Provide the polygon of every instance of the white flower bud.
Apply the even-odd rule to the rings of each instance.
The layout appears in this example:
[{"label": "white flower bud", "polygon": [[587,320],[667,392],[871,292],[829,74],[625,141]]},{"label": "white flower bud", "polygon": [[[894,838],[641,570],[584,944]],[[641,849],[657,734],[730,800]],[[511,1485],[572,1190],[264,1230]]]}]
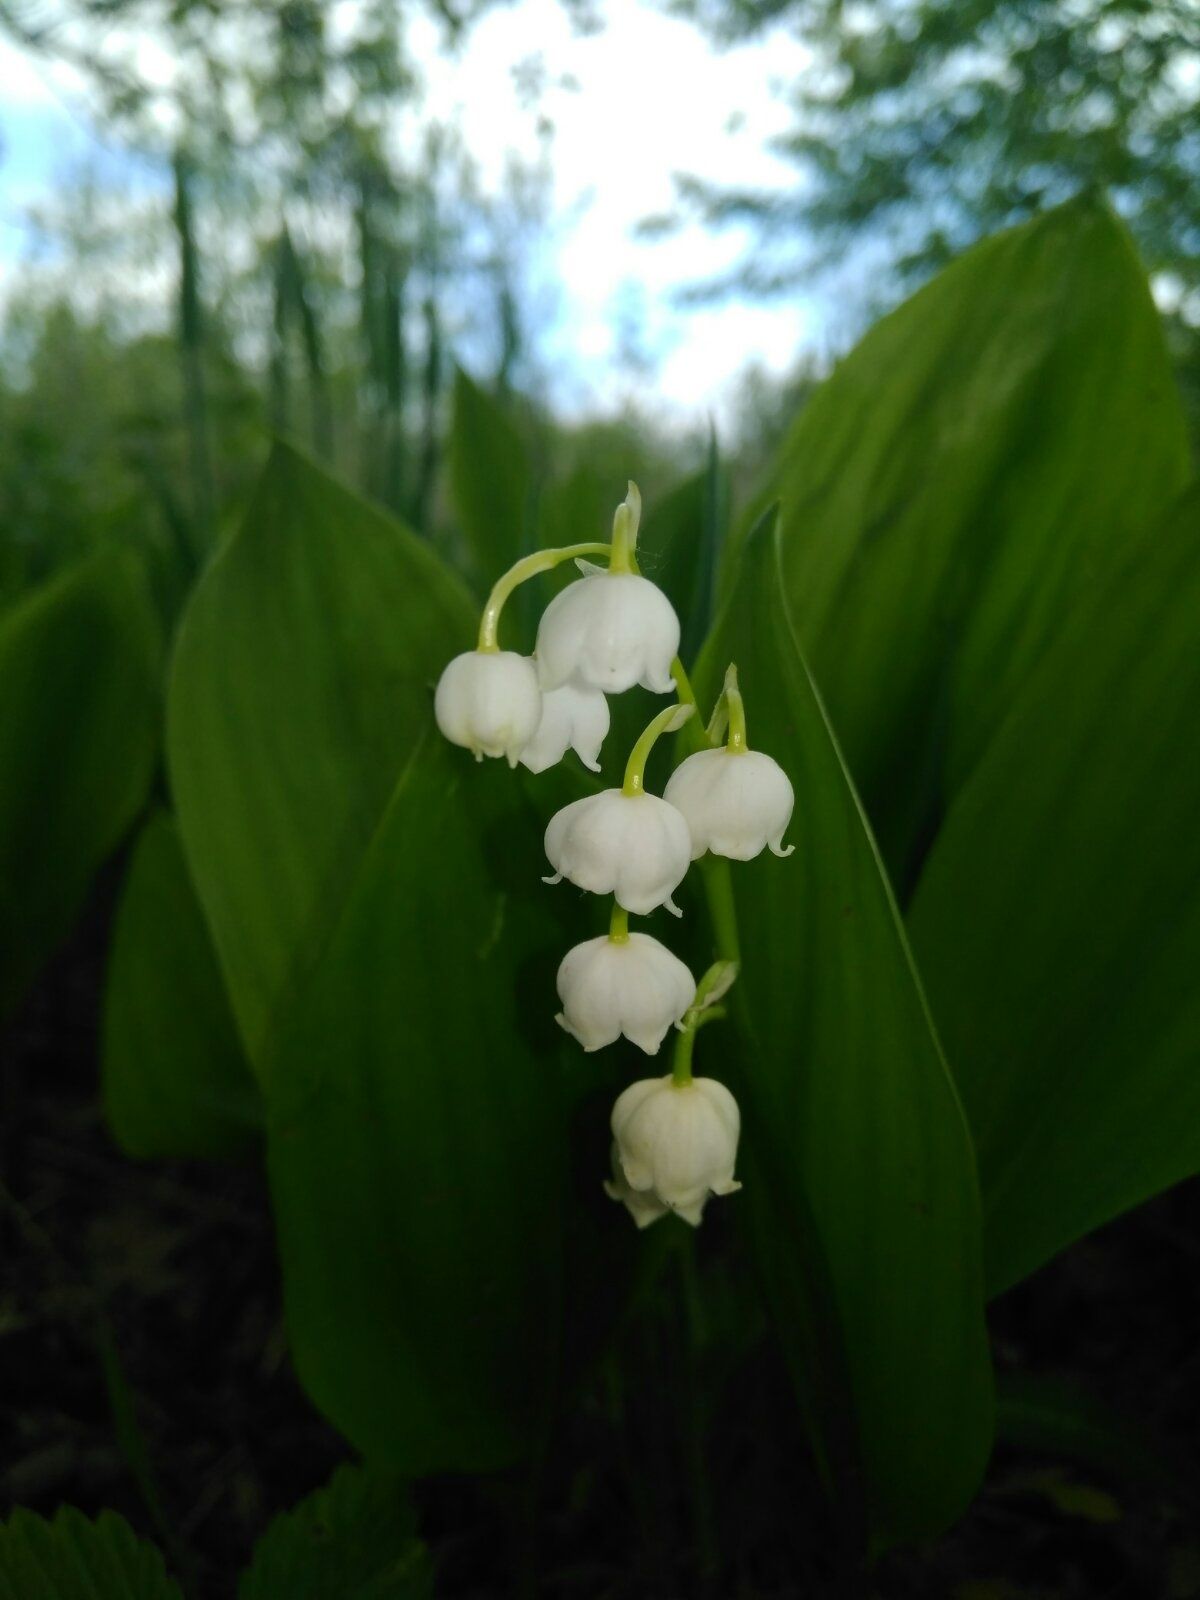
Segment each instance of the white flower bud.
[{"label": "white flower bud", "polygon": [[[739,1110],[732,1094],[717,1080],[700,1078],[679,1086],[669,1076],[635,1082],[619,1096],[612,1113],[612,1126],[622,1173],[629,1188],[641,1197],[657,1200],[693,1225],[698,1225],[709,1194],[727,1195],[742,1187],[733,1177],[740,1126]],[[614,1198],[621,1199],[644,1227],[628,1197],[609,1189]]]},{"label": "white flower bud", "polygon": [[447,665],[438,683],[435,698],[435,715],[438,727],[450,742],[470,749],[477,758],[505,756],[512,767],[537,730],[542,714],[542,698],[533,661],[513,651],[473,651],[458,655]]},{"label": "white flower bud", "polygon": [[618,1147],[614,1141],[611,1150],[613,1178],[605,1181],[603,1187],[609,1197],[623,1203],[627,1208],[640,1231],[667,1214],[669,1208],[660,1201],[652,1191],[639,1191],[632,1189],[625,1177],[620,1161]]},{"label": "white flower bud", "polygon": [[556,874],[545,881],[556,883],[565,878],[591,893],[613,894],[624,909],[643,916],[664,903],[676,915],[681,914],[670,897],[685,875],[692,859],[688,826],[681,814],[659,797],[644,792],[628,796],[619,789],[609,789],[569,804],[552,817],[545,833],[545,853]]},{"label": "white flower bud", "polygon": [[531,741],[521,752],[520,760],[531,772],[539,773],[562,760],[568,748],[574,748],[583,764],[596,773],[600,771],[598,753],[611,725],[607,698],[600,692],[567,684],[542,694],[542,718]]},{"label": "white flower bud", "polygon": [[656,693],[672,693],[675,687],[670,671],[680,645],[680,622],[667,596],[649,580],[635,574],[603,572],[581,578],[561,591],[546,608],[539,625],[535,652],[542,689],[551,690],[569,682],[608,693],[620,693],[638,684]]},{"label": "white flower bud", "polygon": [[657,1052],[669,1028],[678,1022],[695,999],[696,985],[686,965],[654,937],[634,931],[619,941],[604,935],[574,946],[564,957],[557,972],[557,989],[564,1010],[556,1019],[589,1053],[613,1042],[622,1034],[651,1056]]},{"label": "white flower bud", "polygon": [[672,774],[663,796],[685,816],[691,837],[691,854],[694,859],[707,852],[744,861],[757,856],[767,845],[777,857],[789,855],[794,847],[782,848],[782,837],[791,819],[794,803],[793,786],[784,771],[770,756],[755,750],[723,748],[698,752],[686,758]]}]

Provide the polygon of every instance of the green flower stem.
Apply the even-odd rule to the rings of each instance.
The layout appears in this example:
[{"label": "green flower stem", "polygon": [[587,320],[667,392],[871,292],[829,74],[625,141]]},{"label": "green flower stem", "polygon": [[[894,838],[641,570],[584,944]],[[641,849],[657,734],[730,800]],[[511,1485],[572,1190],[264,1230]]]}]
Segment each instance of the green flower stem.
[{"label": "green flower stem", "polygon": [[[687,673],[680,658],[676,656],[671,665],[671,674],[676,686],[679,703],[691,706],[698,715],[698,703]],[[698,717],[694,727],[699,729],[700,725]]]},{"label": "green flower stem", "polygon": [[[740,947],[729,860],[707,854],[700,858],[699,864],[718,954],[724,960],[740,961]],[[692,716],[684,737],[693,752],[713,747],[720,743],[720,733],[714,739],[711,727],[706,731],[698,716]],[[681,660],[676,657],[671,669],[681,703],[698,709],[697,698]],[[724,705],[725,697],[723,693],[718,702],[718,710]]]},{"label": "green flower stem", "polygon": [[705,854],[699,862],[704,889],[715,937],[716,950],[722,959],[740,962],[740,944],[730,865],[728,858]]},{"label": "green flower stem", "polygon": [[680,703],[692,707],[694,714],[688,724],[682,741],[689,755],[711,747],[711,737],[706,732],[699,714],[699,705],[692,685],[680,658],[676,657],[671,666],[671,671]]},{"label": "green flower stem", "polygon": [[636,545],[641,513],[641,501],[640,492],[634,482],[629,480],[626,499],[618,506],[614,515],[609,572],[627,574],[637,572],[636,555]]},{"label": "green flower stem", "polygon": [[506,601],[517,587],[538,574],[551,570],[565,561],[581,557],[610,556],[614,548],[608,544],[591,542],[538,551],[517,561],[494,585],[481,618],[477,648],[480,652],[491,653],[499,649],[497,640],[500,615]]},{"label": "green flower stem", "polygon": [[671,1078],[673,1087],[685,1087],[693,1082],[692,1063],[696,1030],[695,1025],[688,1027],[685,1022],[685,1028],[676,1034],[674,1047]]},{"label": "green flower stem", "polygon": [[610,919],[609,940],[614,943],[621,944],[627,943],[629,937],[628,924],[629,914],[627,910],[618,903],[614,897],[613,905]]},{"label": "green flower stem", "polygon": [[668,707],[652,719],[635,744],[630,754],[625,770],[622,792],[627,798],[643,794],[645,766],[654,744],[662,733],[676,730],[693,717],[694,705],[682,705],[677,703]]}]

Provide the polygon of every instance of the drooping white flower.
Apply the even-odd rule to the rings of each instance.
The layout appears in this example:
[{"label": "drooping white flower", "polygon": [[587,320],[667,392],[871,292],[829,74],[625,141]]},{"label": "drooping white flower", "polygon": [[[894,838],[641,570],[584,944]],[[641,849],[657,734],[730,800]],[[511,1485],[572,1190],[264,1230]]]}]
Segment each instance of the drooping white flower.
[{"label": "drooping white flower", "polygon": [[556,874],[545,881],[556,883],[565,878],[591,893],[613,894],[620,906],[641,916],[664,904],[676,915],[681,914],[670,897],[685,875],[691,860],[691,843],[686,820],[662,798],[642,792],[630,796],[615,788],[573,802],[552,816],[545,834],[545,853]]},{"label": "drooping white flower", "polygon": [[776,856],[787,856],[794,847],[782,848],[782,838],[791,818],[795,796],[788,776],[772,757],[751,749],[721,748],[698,752],[686,758],[673,773],[664,790],[664,798],[685,816],[691,839],[691,853],[693,860],[707,852],[743,861],[752,859],[768,846]]},{"label": "drooping white flower", "polygon": [[621,693],[638,684],[655,693],[672,693],[675,688],[670,669],[680,646],[680,623],[668,597],[655,585],[637,573],[601,571],[587,575],[566,587],[549,603],[539,623],[535,653],[541,686],[549,691],[571,682],[609,694]]},{"label": "drooping white flower", "polygon": [[[742,1187],[733,1177],[741,1121],[736,1100],[726,1087],[713,1079],[698,1078],[677,1086],[669,1076],[635,1082],[617,1098],[611,1121],[621,1171],[630,1189],[673,1210],[691,1225],[698,1225],[709,1194],[727,1195]],[[608,1191],[628,1206],[637,1221],[638,1215],[627,1196]]]},{"label": "drooping white flower", "polygon": [[531,772],[539,773],[562,760],[567,750],[572,747],[586,767],[597,773],[600,769],[598,758],[601,746],[610,726],[609,706],[603,693],[569,684],[543,693],[541,720],[533,737],[520,754],[520,760]]},{"label": "drooping white flower", "polygon": [[624,1204],[640,1231],[667,1214],[669,1208],[651,1191],[636,1191],[629,1185],[621,1166],[618,1145],[614,1142],[611,1148],[612,1178],[604,1181],[603,1187],[609,1197]]},{"label": "drooping white flower", "polygon": [[542,697],[533,663],[526,657],[512,651],[478,650],[457,655],[444,669],[435,693],[435,715],[438,727],[448,740],[471,750],[477,758],[505,756],[514,768],[521,752],[535,734],[542,715]]},{"label": "drooping white flower", "polygon": [[583,942],[567,952],[558,969],[557,990],[564,1009],[555,1020],[590,1053],[613,1042],[622,1034],[648,1054],[655,1055],[671,1025],[678,1023],[695,999],[696,985],[686,965],[654,937],[634,931],[619,940],[605,935]]}]

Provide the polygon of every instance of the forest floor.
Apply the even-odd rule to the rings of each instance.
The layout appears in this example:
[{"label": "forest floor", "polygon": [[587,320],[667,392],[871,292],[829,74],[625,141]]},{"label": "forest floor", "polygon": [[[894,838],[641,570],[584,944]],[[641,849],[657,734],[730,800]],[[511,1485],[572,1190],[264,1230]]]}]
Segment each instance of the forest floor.
[{"label": "forest floor", "polygon": [[[100,884],[79,932],[49,968],[0,1043],[0,1515],[17,1503],[48,1514],[61,1504],[120,1510],[140,1533],[164,1545],[192,1600],[229,1600],[254,1541],[271,1517],[323,1483],[350,1450],[305,1398],[289,1366],[266,1185],[257,1167],[131,1162],[111,1142],[97,1101],[97,1026],[115,873]],[[1000,1442],[984,1490],[959,1526],[934,1545],[893,1554],[851,1594],[885,1600],[1183,1600],[1200,1595],[1200,1181],[1182,1185],[1067,1252],[991,1308],[997,1366],[1018,1387],[1005,1402]],[[619,1515],[597,1515],[608,1465],[598,1453],[591,1505],[551,1505],[541,1562],[544,1595],[633,1600],[699,1600],[686,1553],[650,1568],[622,1556],[632,1536]],[[496,1497],[461,1479],[420,1485],[417,1503],[447,1600],[506,1595]],[[707,1583],[714,1600],[809,1600],[813,1580],[777,1570],[768,1582],[743,1573]],[[793,1486],[779,1484],[776,1505],[760,1506],[760,1523],[794,1520]],[[1058,1404],[1056,1388],[1091,1400]]]}]

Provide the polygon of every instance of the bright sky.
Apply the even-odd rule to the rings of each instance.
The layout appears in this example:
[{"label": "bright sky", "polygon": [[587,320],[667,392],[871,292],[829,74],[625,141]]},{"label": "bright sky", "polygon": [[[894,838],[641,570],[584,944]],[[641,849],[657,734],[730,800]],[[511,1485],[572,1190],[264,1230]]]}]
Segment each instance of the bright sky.
[{"label": "bright sky", "polygon": [[[613,0],[602,33],[578,38],[558,0],[518,0],[485,14],[453,61],[439,55],[433,25],[415,25],[411,39],[427,80],[429,112],[442,119],[455,115],[489,185],[498,182],[510,150],[532,161],[538,148],[534,113],[522,103],[513,68],[540,55],[548,88],[538,106],[553,122],[554,216],[544,282],[558,285],[549,347],[556,401],[567,410],[614,407],[635,389],[643,403],[682,424],[727,412],[738,375],[751,363],[782,374],[814,338],[814,305],[799,298],[767,306],[733,300],[698,310],[677,308],[671,294],[682,283],[714,273],[739,255],[744,241],[735,234],[713,236],[697,228],[654,243],[633,237],[638,220],[670,208],[676,170],[743,184],[786,182],[789,171],[763,149],[767,137],[787,125],[787,112],[773,88],[804,68],[803,47],[782,33],[718,54],[695,29],[643,0]],[[68,163],[90,153],[121,168],[124,156],[99,148],[80,99],[9,45],[0,44],[0,293],[27,244],[22,215]],[[622,329],[633,313],[656,367],[652,375],[635,381],[621,359]]]}]

